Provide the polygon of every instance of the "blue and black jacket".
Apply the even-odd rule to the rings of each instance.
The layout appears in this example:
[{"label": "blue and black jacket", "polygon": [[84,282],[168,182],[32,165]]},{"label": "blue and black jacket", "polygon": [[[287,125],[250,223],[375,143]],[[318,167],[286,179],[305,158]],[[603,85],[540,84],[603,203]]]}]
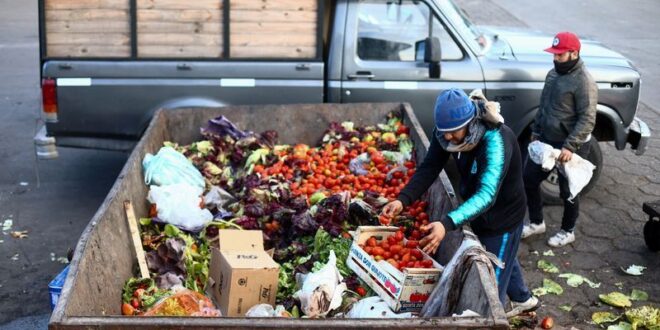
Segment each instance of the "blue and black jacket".
[{"label": "blue and black jacket", "polygon": [[504,124],[498,128],[488,129],[476,147],[469,152],[453,153],[444,150],[434,136],[424,160],[419,166],[410,181],[401,192],[398,198],[405,206],[418,199],[431,185],[442,171],[451,153],[455,159],[461,178],[459,191],[464,202],[442,219],[433,219],[441,221],[447,230],[453,230],[469,222],[473,230],[478,236],[494,236],[513,231],[523,221],[526,209],[526,198],[523,184],[521,155],[515,134]]}]

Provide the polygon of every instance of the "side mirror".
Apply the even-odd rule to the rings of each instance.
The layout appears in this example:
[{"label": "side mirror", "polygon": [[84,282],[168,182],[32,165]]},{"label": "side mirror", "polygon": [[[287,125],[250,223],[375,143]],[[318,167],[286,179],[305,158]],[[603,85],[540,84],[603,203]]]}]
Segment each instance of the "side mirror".
[{"label": "side mirror", "polygon": [[429,78],[440,78],[440,69],[441,51],[440,42],[437,37],[429,37],[415,43],[415,57],[416,61],[422,61],[422,58],[425,63],[429,63]]}]

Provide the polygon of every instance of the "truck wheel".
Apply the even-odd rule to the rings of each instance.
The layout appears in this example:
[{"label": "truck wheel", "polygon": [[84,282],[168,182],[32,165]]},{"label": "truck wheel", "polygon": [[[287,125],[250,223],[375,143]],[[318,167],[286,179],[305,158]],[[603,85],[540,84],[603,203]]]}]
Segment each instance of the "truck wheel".
[{"label": "truck wheel", "polygon": [[[563,201],[560,197],[559,190],[557,169],[555,168],[547,179],[540,185],[541,195],[545,205],[562,205]],[[596,168],[590,181],[582,190],[581,195],[585,195],[594,187],[600,176],[602,168],[602,152],[598,142],[593,138],[588,142],[591,144],[590,148],[590,152],[586,159],[596,166]]]}]

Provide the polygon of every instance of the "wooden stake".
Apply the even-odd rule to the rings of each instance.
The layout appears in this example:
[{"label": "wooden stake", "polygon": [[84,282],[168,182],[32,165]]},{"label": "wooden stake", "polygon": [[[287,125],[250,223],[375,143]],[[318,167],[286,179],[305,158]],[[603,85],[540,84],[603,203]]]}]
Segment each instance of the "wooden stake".
[{"label": "wooden stake", "polygon": [[126,214],[130,232],[132,238],[133,244],[137,257],[141,275],[142,278],[148,278],[150,277],[146,261],[145,254],[143,249],[138,227],[133,207],[131,201],[125,201],[124,206]]}]

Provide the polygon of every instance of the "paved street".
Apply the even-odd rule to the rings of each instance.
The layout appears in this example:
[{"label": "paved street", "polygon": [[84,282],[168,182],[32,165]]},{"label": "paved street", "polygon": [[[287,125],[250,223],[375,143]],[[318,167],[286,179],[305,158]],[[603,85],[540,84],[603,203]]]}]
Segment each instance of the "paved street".
[{"label": "paved street", "polygon": [[[61,148],[59,160],[35,162],[32,141],[40,108],[36,1],[0,0],[0,21],[0,116],[0,196],[0,220],[13,219],[13,230],[29,230],[29,238],[19,240],[0,234],[0,328],[15,329],[44,328],[50,311],[47,284],[65,266],[50,257],[52,252],[57,257],[65,256],[105,197],[126,158],[124,153],[68,149]],[[561,284],[566,291],[560,296],[542,296],[544,304],[538,315],[552,315],[558,325],[583,329],[596,327],[586,323],[592,312],[609,309],[598,304],[598,294],[614,291],[629,293],[633,289],[645,290],[656,305],[660,302],[660,255],[651,253],[645,247],[641,233],[646,217],[641,210],[641,202],[660,199],[660,136],[656,132],[645,155],[638,158],[629,151],[618,151],[610,144],[602,143],[605,164],[599,184],[582,202],[582,212],[577,227],[577,242],[565,248],[553,249],[556,256],[547,258],[541,254],[550,248],[544,243],[550,234],[524,241],[519,252],[530,288],[539,287],[544,276],[536,267],[537,261],[542,258],[559,266],[561,272],[577,273],[602,284],[597,290],[584,286],[574,290],[555,274],[545,276]],[[632,59],[643,74],[642,104],[637,114],[653,128],[660,128],[660,92],[660,64],[654,56],[660,52],[658,40],[660,3],[653,0],[626,2],[607,0],[596,2],[560,0],[550,1],[496,0],[492,1],[460,0],[459,4],[480,24],[526,26],[552,34],[567,29],[595,38]],[[550,233],[559,229],[561,207],[546,207],[546,217]],[[647,266],[646,273],[638,278],[626,275],[619,269],[632,264]],[[569,313],[558,308],[564,303],[573,307]]]}]

